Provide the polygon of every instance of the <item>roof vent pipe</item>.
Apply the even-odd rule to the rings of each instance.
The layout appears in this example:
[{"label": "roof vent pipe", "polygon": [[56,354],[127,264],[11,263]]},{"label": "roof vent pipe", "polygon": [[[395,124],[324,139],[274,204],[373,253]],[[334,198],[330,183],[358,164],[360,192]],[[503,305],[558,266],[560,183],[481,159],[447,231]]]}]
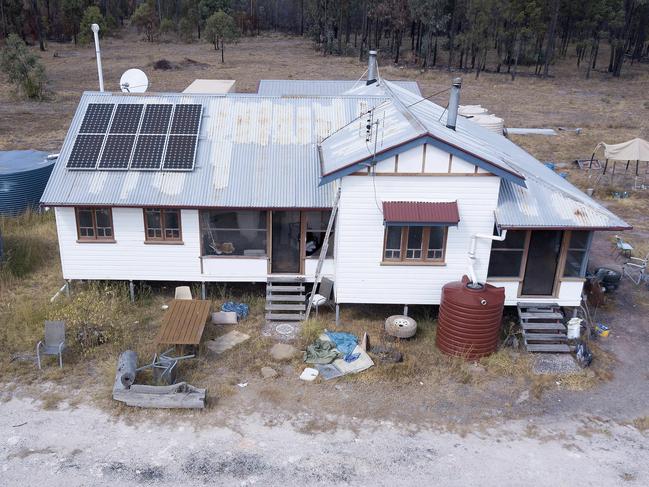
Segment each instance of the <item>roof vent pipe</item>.
[{"label": "roof vent pipe", "polygon": [[451,129],[455,130],[460,100],[461,78],[454,78],[452,84],[451,91],[447,110],[448,110],[447,122],[446,126]]},{"label": "roof vent pipe", "polygon": [[369,85],[375,83],[378,79],[377,51],[371,50],[370,49],[368,59],[368,71],[367,80],[366,84]]},{"label": "roof vent pipe", "polygon": [[99,84],[99,88],[100,92],[104,92],[103,74],[101,60],[101,56],[99,44],[99,40],[98,33],[100,29],[99,25],[95,23],[91,24],[91,29],[94,35],[94,39],[96,52],[96,58],[98,74]]}]

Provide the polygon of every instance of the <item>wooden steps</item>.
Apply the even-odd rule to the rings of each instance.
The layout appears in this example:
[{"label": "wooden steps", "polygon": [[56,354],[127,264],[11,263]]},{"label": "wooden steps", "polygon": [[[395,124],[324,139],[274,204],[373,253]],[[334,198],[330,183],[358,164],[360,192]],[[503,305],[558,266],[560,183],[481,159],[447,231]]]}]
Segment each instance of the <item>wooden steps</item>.
[{"label": "wooden steps", "polygon": [[266,321],[270,323],[277,324],[284,322],[290,322],[303,321],[305,317],[306,305],[306,301],[304,280],[304,276],[268,276],[267,281],[265,315]]},{"label": "wooden steps", "polygon": [[569,353],[571,350],[568,344],[566,327],[563,323],[564,316],[560,307],[555,303],[540,304],[536,303],[520,302],[517,307],[519,319],[525,347],[528,352],[561,353]]}]

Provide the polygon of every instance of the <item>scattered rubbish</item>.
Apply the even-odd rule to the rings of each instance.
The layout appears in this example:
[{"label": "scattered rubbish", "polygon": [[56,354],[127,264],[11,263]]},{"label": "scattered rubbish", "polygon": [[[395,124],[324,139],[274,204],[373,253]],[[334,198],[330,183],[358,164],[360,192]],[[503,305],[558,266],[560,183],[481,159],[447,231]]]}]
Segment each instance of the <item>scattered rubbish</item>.
[{"label": "scattered rubbish", "polygon": [[576,352],[576,358],[578,363],[583,367],[587,367],[591,365],[593,359],[593,355],[589,348],[585,342],[580,341],[577,345],[575,350]]},{"label": "scattered rubbish", "polygon": [[277,343],[270,350],[270,354],[273,359],[277,361],[286,361],[290,360],[296,356],[299,351],[293,346],[289,344]]},{"label": "scattered rubbish", "polygon": [[364,332],[362,340],[360,346],[365,352],[369,351],[371,347],[370,342],[370,338],[367,332]]},{"label": "scattered rubbish", "polygon": [[221,311],[226,312],[235,312],[239,320],[244,319],[248,316],[249,312],[249,307],[247,304],[234,302],[232,301],[228,301],[221,306]]},{"label": "scattered rubbish", "polygon": [[163,304],[161,307],[162,310],[166,310],[170,307],[166,304]]},{"label": "scattered rubbish", "polygon": [[609,293],[615,291],[619,286],[621,280],[622,274],[618,271],[605,267],[601,267],[596,269],[592,277],[595,277],[600,283],[604,290],[604,292]]},{"label": "scattered rubbish", "polygon": [[328,380],[340,377],[344,375],[335,365],[331,364],[317,364],[316,369],[318,370],[319,374],[324,380]]},{"label": "scattered rubbish", "polygon": [[566,179],[569,177],[569,173],[567,172],[561,172],[557,174],[561,177],[561,178]]},{"label": "scattered rubbish", "polygon": [[370,349],[370,352],[378,357],[379,361],[383,363],[399,363],[403,361],[403,354],[395,349],[378,345],[380,346],[375,346]]},{"label": "scattered rubbish", "polygon": [[261,374],[264,379],[269,379],[276,378],[278,375],[277,371],[270,367],[262,367],[261,370]]},{"label": "scattered rubbish", "polygon": [[213,340],[209,340],[206,342],[206,346],[211,353],[220,354],[249,339],[250,336],[237,330],[233,330]]},{"label": "scattered rubbish", "polygon": [[337,350],[343,354],[343,358],[347,361],[350,362],[359,357],[354,357],[353,352],[358,343],[357,338],[352,334],[345,332],[332,332],[325,330],[325,333],[330,340],[334,343]]},{"label": "scattered rubbish", "polygon": [[610,194],[613,199],[625,199],[629,198],[630,195],[629,192],[625,191],[612,191]]},{"label": "scattered rubbish", "polygon": [[586,191],[587,196],[592,197],[594,193],[594,188],[587,188]]},{"label": "scattered rubbish", "polygon": [[[197,388],[184,382],[163,386],[134,384],[138,370],[155,366],[156,360],[151,364],[137,369],[137,354],[133,351],[124,351],[119,358],[113,389],[113,399],[124,403],[129,406],[148,408],[197,408],[201,409],[205,407],[206,390]],[[170,368],[173,368],[180,358],[176,358]]]},{"label": "scattered rubbish", "polygon": [[319,374],[319,372],[317,369],[306,367],[299,377],[301,380],[308,381],[312,381],[316,379]]},{"label": "scattered rubbish", "polygon": [[336,344],[330,340],[318,338],[312,344],[308,345],[306,350],[304,353],[304,362],[314,364],[328,364],[339,358],[343,357],[343,354],[336,348]]},{"label": "scattered rubbish", "polygon": [[411,338],[416,334],[417,328],[417,324],[415,320],[405,315],[394,315],[387,318],[385,322],[385,332],[390,336],[398,338]]},{"label": "scattered rubbish", "polygon": [[232,312],[221,311],[211,313],[212,323],[218,325],[226,325],[237,324],[237,312]]},{"label": "scattered rubbish", "polygon": [[184,300],[192,300],[192,297],[191,290],[189,286],[179,286],[175,288],[175,299]]},{"label": "scattered rubbish", "polygon": [[246,383],[238,383],[237,386],[241,388],[244,388],[248,386],[248,382],[244,382]]},{"label": "scattered rubbish", "polygon": [[553,171],[555,170],[556,166],[556,164],[551,162],[543,162],[544,166]]},{"label": "scattered rubbish", "polygon": [[24,422],[19,424],[13,425],[11,426],[14,428],[15,428],[23,426],[27,424],[29,422]]},{"label": "scattered rubbish", "polygon": [[595,327],[595,331],[598,336],[604,338],[608,337],[610,332],[610,328],[607,326],[601,323],[597,323]]}]

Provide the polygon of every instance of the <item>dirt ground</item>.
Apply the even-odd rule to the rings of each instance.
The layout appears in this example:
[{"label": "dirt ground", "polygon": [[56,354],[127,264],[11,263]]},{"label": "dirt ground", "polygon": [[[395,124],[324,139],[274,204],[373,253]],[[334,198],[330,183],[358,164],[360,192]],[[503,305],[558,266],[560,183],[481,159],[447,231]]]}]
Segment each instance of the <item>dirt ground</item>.
[{"label": "dirt ground", "polygon": [[[192,482],[251,485],[422,484],[433,477],[443,485],[486,485],[649,484],[646,456],[649,424],[649,290],[625,280],[595,318],[611,327],[611,336],[594,343],[595,361],[591,369],[572,376],[535,376],[528,356],[502,350],[493,360],[476,365],[448,361],[434,349],[434,309],[412,309],[422,328],[417,342],[397,344],[407,357],[404,364],[376,367],[358,376],[307,385],[297,378],[303,366],[298,358],[283,364],[267,360],[272,342],[259,337],[262,300],[259,290],[245,290],[254,315],[239,327],[254,338],[218,359],[204,357],[183,371],[192,384],[208,387],[209,406],[204,412],[139,411],[116,405],[109,399],[115,363],[114,349],[88,358],[72,357],[64,374],[52,366],[37,374],[32,361],[10,361],[10,353],[0,353],[0,484],[21,485],[28,471],[33,483],[53,479],[56,485],[174,484]],[[515,140],[540,159],[564,163],[589,156],[598,141],[618,142],[636,136],[649,137],[649,104],[646,97],[649,74],[647,66],[631,66],[620,81],[597,71],[590,81],[576,78],[572,64],[557,65],[555,79],[520,78],[513,84],[507,76],[485,73],[477,81],[472,74],[464,76],[463,103],[479,103],[505,119],[507,126],[583,127],[581,136],[562,131],[558,137],[519,137]],[[259,78],[359,78],[365,67],[354,58],[321,57],[307,41],[277,36],[246,39],[227,53],[224,66],[209,45],[146,44],[130,33],[123,38],[107,38],[102,43],[105,83],[114,90],[124,69],[141,66],[149,75],[152,91],[180,91],[195,78],[236,79],[238,91],[255,91]],[[97,89],[94,49],[51,43],[43,56],[53,93],[51,101],[40,103],[18,101],[0,81],[0,149],[32,148],[58,151],[82,90]],[[60,267],[55,256],[11,286],[0,286],[0,319],[41,321],[45,316],[26,308],[44,307],[60,285]],[[649,236],[649,197],[641,193],[624,200],[612,200],[603,189],[595,195],[635,227],[624,236],[642,250]],[[343,329],[379,337],[382,318],[394,310],[345,307],[342,315]],[[425,96],[447,87],[454,73],[442,71],[425,72],[386,65],[380,72],[388,79],[418,79]],[[146,310],[128,309],[142,342],[155,334],[167,295],[155,293],[146,299]],[[612,252],[611,234],[597,234],[590,265],[620,268],[621,262]],[[233,295],[226,288],[211,289],[215,306]],[[168,71],[154,70],[151,64],[165,58],[181,68]],[[590,182],[567,164],[570,179],[585,188]],[[259,371],[265,364],[280,373],[275,380],[263,380]],[[53,227],[45,224],[40,236],[55,246]],[[325,312],[318,326],[333,326],[333,315]],[[28,335],[12,338],[17,343],[29,343],[29,353],[33,339]],[[144,355],[152,350],[139,341],[132,346]],[[211,326],[207,337],[225,333]]]}]

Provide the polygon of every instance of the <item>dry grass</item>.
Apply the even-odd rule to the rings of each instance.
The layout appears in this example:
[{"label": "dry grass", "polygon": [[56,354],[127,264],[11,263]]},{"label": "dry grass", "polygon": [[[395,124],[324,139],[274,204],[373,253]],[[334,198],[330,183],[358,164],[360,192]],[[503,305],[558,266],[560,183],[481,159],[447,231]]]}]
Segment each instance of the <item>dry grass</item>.
[{"label": "dry grass", "polygon": [[643,416],[645,417],[641,417],[634,419],[632,423],[634,427],[643,432],[649,431],[649,416]]}]

